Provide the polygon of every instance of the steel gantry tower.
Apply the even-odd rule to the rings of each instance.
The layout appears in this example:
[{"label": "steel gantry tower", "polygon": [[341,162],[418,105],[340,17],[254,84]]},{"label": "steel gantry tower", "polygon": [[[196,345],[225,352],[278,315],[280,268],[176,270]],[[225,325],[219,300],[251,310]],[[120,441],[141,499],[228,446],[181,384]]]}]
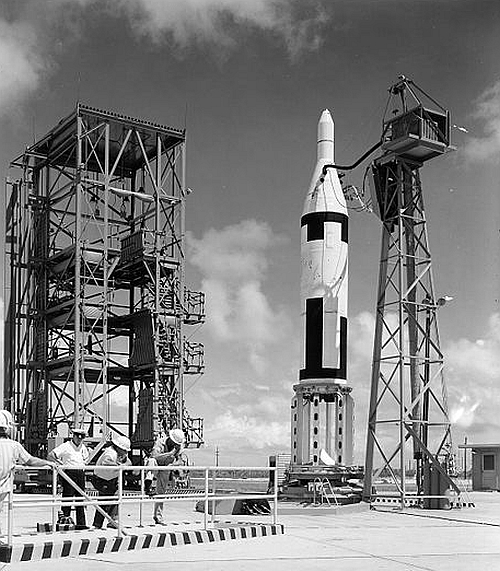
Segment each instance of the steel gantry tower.
[{"label": "steel gantry tower", "polygon": [[186,326],[204,321],[204,294],[185,288],[185,131],[77,104],[76,109],[12,163],[21,176],[7,183],[6,242],[6,288],[5,383],[4,406],[14,412],[24,441],[31,451],[43,452],[49,438],[66,435],[69,426],[84,426],[95,440],[105,440],[112,431],[131,437],[135,450],[148,448],[161,427],[180,426],[186,431],[190,445],[199,446],[203,441],[203,419],[190,417],[184,405],[184,375],[204,372],[203,345],[186,340]]},{"label": "steel gantry tower", "polygon": [[[364,496],[367,501],[374,498],[373,482],[380,474],[393,479],[402,508],[408,503],[409,495],[406,486],[406,468],[409,458],[416,461],[417,494],[425,507],[438,507],[437,499],[448,486],[458,490],[449,476],[451,453],[451,433],[437,319],[437,308],[447,300],[435,296],[422,186],[419,172],[425,161],[451,150],[449,113],[403,75],[389,90],[392,115],[384,119],[383,154],[372,163],[373,201],[382,222],[382,241],[378,289],[366,455]],[[423,106],[423,97],[432,103],[433,109]]]}]

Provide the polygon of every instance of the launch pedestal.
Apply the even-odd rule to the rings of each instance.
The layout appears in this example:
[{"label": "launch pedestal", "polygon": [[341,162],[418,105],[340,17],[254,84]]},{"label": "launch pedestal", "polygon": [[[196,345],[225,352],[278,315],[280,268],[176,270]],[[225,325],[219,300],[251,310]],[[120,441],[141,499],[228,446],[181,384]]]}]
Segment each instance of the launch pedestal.
[{"label": "launch pedestal", "polygon": [[351,394],[352,388],[327,381],[300,382],[294,386],[294,396],[292,400],[292,419],[291,463],[283,483],[282,496],[287,499],[319,503],[346,504],[360,501],[360,487],[351,485],[353,480],[361,480],[363,473],[360,467],[352,466],[353,450],[353,420],[354,402]]},{"label": "launch pedestal", "polygon": [[[291,437],[292,464],[302,465],[310,463],[314,465],[330,463],[335,464],[351,464],[353,453],[353,419],[354,403],[350,387],[333,384],[328,381],[318,381],[298,384],[293,387],[295,394],[292,400],[292,433]],[[319,456],[323,451],[323,459]]]}]

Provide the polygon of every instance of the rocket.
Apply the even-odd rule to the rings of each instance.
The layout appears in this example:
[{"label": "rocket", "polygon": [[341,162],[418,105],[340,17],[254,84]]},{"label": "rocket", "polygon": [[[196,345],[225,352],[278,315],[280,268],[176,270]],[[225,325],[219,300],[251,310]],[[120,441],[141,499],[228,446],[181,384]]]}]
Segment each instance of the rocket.
[{"label": "rocket", "polygon": [[294,394],[291,404],[291,463],[296,466],[330,464],[348,464],[352,462],[353,450],[354,402],[347,381],[347,344],[348,258],[348,217],[346,203],[337,171],[334,167],[323,168],[334,163],[334,124],[329,111],[323,110],[318,125],[317,158],[311,181],[307,193],[301,218],[301,280],[300,293],[301,315],[301,362],[298,383],[293,386]]},{"label": "rocket", "polygon": [[301,221],[301,282],[300,293],[302,333],[302,355],[299,379],[302,384],[312,381],[327,381],[339,385],[347,385],[347,329],[348,275],[348,217],[345,199],[336,168],[330,168],[323,174],[323,166],[334,163],[334,124],[330,113],[326,108],[322,113],[318,124],[317,159],[305,201]]}]

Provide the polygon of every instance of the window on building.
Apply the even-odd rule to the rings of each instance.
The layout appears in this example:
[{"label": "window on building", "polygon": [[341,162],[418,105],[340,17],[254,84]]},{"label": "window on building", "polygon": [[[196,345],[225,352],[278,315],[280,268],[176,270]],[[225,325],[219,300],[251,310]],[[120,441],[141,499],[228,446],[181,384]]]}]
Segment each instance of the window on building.
[{"label": "window on building", "polygon": [[483,457],[483,470],[488,471],[490,471],[495,470],[495,455],[493,454],[484,454]]}]

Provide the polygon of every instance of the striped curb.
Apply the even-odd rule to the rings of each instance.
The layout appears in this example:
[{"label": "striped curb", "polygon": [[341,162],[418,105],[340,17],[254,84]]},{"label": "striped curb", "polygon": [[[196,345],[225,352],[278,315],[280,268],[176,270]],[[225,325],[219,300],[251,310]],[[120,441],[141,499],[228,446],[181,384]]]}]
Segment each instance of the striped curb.
[{"label": "striped curb", "polygon": [[280,524],[264,524],[252,525],[249,524],[205,530],[147,533],[139,535],[130,535],[122,537],[107,537],[103,536],[66,539],[59,539],[37,543],[14,544],[14,546],[0,545],[0,561],[7,563],[69,557],[75,557],[98,554],[123,552],[135,550],[186,545],[192,545],[236,539],[246,539],[284,534],[284,526]]}]

